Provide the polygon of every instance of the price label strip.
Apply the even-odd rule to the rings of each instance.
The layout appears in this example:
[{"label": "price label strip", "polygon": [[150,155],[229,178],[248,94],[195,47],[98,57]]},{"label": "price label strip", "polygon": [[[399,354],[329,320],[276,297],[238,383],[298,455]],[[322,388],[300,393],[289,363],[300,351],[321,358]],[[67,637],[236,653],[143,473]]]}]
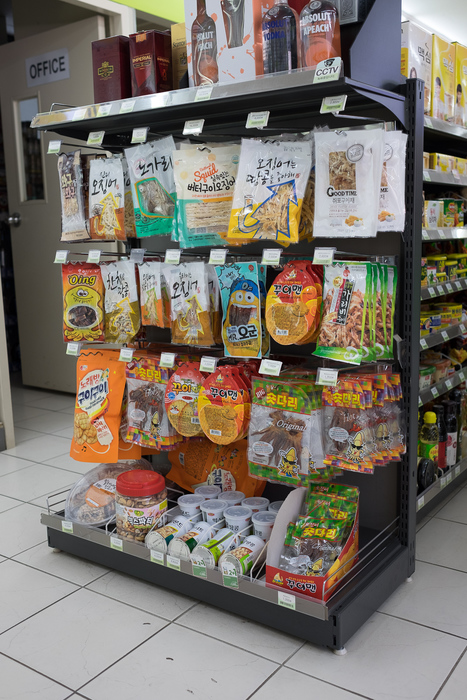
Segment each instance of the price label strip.
[{"label": "price label strip", "polygon": [[451,283],[447,283],[446,285],[446,289],[448,292],[452,292],[453,291],[453,287],[452,287]]},{"label": "price label strip", "polygon": [[147,249],[143,248],[135,248],[131,250],[130,259],[130,261],[135,263],[136,264],[142,264],[144,261],[144,255]]},{"label": "price label strip", "polygon": [[460,466],[456,466],[455,469],[455,473],[454,471],[455,477],[456,478],[460,475],[461,471],[461,470]]},{"label": "price label strip", "polygon": [[167,251],[166,249],[165,259],[165,263],[168,264],[176,265],[180,263],[181,250],[177,249],[168,249]]},{"label": "price label strip", "polygon": [[263,359],[259,369],[259,373],[272,376],[280,376],[282,365],[282,361],[275,361],[267,359]]},{"label": "price label strip", "polygon": [[263,252],[261,264],[266,265],[279,266],[281,257],[282,251],[278,249],[264,249]]},{"label": "price label strip", "polygon": [[429,291],[429,294],[432,298],[436,296],[436,292],[431,286],[428,291]]},{"label": "price label strip", "polygon": [[428,345],[426,340],[424,339],[426,338],[421,338],[420,341],[420,345],[422,349],[428,349]]},{"label": "price label strip", "polygon": [[435,387],[434,386],[431,390],[431,392],[434,398],[437,398],[439,395],[438,389]]},{"label": "price label strip", "polygon": [[338,369],[333,369],[319,368],[317,372],[316,385],[329,386],[333,387],[337,386],[338,378]]},{"label": "price label strip", "polygon": [[195,102],[210,100],[211,96],[213,90],[213,86],[202,86],[198,88],[198,89],[195,96]]},{"label": "price label strip", "polygon": [[444,229],[440,228],[438,230],[439,237],[442,239],[445,239],[446,237],[446,235]]},{"label": "price label strip", "polygon": [[73,115],[73,121],[83,120],[86,114],[86,110],[87,109],[83,108],[75,111]]},{"label": "price label strip", "polygon": [[100,117],[105,117],[109,115],[111,111],[113,105],[109,104],[103,104],[99,106],[97,116]]},{"label": "price label strip", "polygon": [[424,496],[420,496],[417,501],[417,511],[418,511],[424,506],[425,502]]},{"label": "price label strip", "polygon": [[347,99],[347,95],[336,96],[323,98],[320,109],[320,114],[338,113],[344,110],[346,105]]},{"label": "price label strip", "polygon": [[172,368],[174,367],[176,355],[174,353],[170,353],[162,352],[160,358],[160,367],[167,368]]},{"label": "price label strip", "polygon": [[429,240],[430,238],[430,237],[427,230],[423,229],[422,232],[422,239],[425,240]]},{"label": "price label strip", "polygon": [[455,284],[457,289],[460,290],[462,289],[462,283],[460,281],[456,281]]},{"label": "price label strip", "polygon": [[206,563],[201,559],[192,559],[192,575],[207,579],[207,570]]},{"label": "price label strip", "polygon": [[213,373],[216,369],[218,361],[218,358],[211,357],[207,356],[202,356],[200,364],[200,371],[203,372]]},{"label": "price label strip", "polygon": [[440,489],[441,490],[443,490],[446,486],[447,484],[445,475],[439,479]]},{"label": "price label strip", "polygon": [[134,144],[141,144],[146,142],[149,129],[149,127],[140,127],[133,129],[131,143]]},{"label": "price label strip", "polygon": [[246,128],[249,129],[254,128],[261,129],[265,128],[268,124],[270,113],[269,111],[264,111],[260,112],[253,112],[249,113],[246,123]]},{"label": "price label strip", "polygon": [[278,605],[286,608],[290,610],[296,610],[296,597],[291,594],[280,591],[278,593]]},{"label": "price label strip", "polygon": [[424,181],[431,182],[431,177],[430,173],[426,170],[424,170],[423,173],[423,177]]},{"label": "price label strip", "polygon": [[133,111],[135,104],[135,100],[133,100],[123,101],[120,107],[119,113],[121,114],[125,114],[130,113]]},{"label": "price label strip", "polygon": [[89,250],[87,260],[88,263],[92,263],[99,264],[100,262],[101,252],[98,248],[93,250]]},{"label": "price label strip", "polygon": [[203,119],[194,120],[186,121],[184,127],[183,131],[183,135],[200,135],[203,131],[205,120]]},{"label": "price label strip", "polygon": [[105,133],[105,131],[98,131],[94,132],[89,133],[87,141],[87,145],[94,146],[101,146],[104,139]]},{"label": "price label strip", "polygon": [[47,154],[59,154],[61,149],[61,140],[51,140],[49,143],[48,147]]},{"label": "price label strip", "polygon": [[438,287],[437,285],[437,290],[440,295],[443,295],[444,293],[444,289],[440,284]]},{"label": "price label strip", "polygon": [[447,484],[450,484],[452,480],[452,474],[451,472],[446,475],[446,480]]},{"label": "price label strip", "polygon": [[449,336],[447,332],[442,330],[441,335],[444,341],[448,341],[449,340]]},{"label": "price label strip", "polygon": [[67,343],[66,354],[71,356],[75,356],[75,357],[79,355],[81,350],[82,345],[83,344],[79,343],[69,342],[71,343]]},{"label": "price label strip", "polygon": [[73,522],[64,520],[63,522],[62,520],[62,532],[64,532],[69,534],[73,534]]},{"label": "price label strip", "polygon": [[110,547],[115,550],[122,552],[123,550],[123,541],[120,539],[116,537],[111,536],[110,539]]},{"label": "price label strip", "polygon": [[182,570],[181,569],[180,559],[178,558],[167,555],[167,567],[174,570],[178,571]]},{"label": "price label strip", "polygon": [[446,379],[445,382],[446,387],[450,390],[452,387],[452,381],[450,379]]},{"label": "price label strip", "polygon": [[164,554],[161,552],[153,550],[150,550],[150,560],[153,564],[154,563],[161,565],[164,565]]},{"label": "price label strip", "polygon": [[120,361],[125,362],[127,363],[132,361],[133,357],[134,350],[131,348],[121,348],[119,358]]},{"label": "price label strip", "polygon": [[69,251],[67,250],[57,250],[55,256],[54,263],[62,264],[66,264],[67,263]]},{"label": "price label strip", "polygon": [[225,561],[222,565],[222,571],[223,583],[225,587],[238,589],[239,586],[238,581],[238,575],[237,571],[233,565]]},{"label": "price label strip", "polygon": [[332,265],[334,261],[334,255],[337,248],[315,248],[313,260],[313,264]]},{"label": "price label strip", "polygon": [[225,249],[213,249],[210,251],[209,264],[212,265],[224,265],[226,261],[227,253],[228,251]]}]

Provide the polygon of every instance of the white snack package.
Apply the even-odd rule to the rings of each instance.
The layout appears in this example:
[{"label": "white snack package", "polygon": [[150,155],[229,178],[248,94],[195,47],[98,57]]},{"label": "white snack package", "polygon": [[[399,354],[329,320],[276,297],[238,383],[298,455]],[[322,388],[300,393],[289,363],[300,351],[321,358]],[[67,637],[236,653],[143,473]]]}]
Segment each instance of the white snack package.
[{"label": "white snack package", "polygon": [[403,231],[405,227],[405,182],[407,135],[399,131],[390,131],[385,133],[385,143],[384,158],[380,191],[380,197],[378,221],[378,231]]},{"label": "white snack package", "polygon": [[124,191],[124,176],[121,158],[97,158],[90,161],[89,188],[89,221],[91,237],[95,240],[126,240],[126,235],[124,222],[125,214]]}]

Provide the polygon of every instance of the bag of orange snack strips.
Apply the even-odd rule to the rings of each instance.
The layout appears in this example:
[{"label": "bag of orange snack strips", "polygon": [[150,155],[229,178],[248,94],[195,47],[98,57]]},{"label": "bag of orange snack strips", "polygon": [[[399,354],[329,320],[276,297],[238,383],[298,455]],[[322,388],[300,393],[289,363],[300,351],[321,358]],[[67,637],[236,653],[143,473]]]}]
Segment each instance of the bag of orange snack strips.
[{"label": "bag of orange snack strips", "polygon": [[272,338],[281,345],[287,345],[296,344],[313,334],[316,328],[316,320],[319,313],[318,301],[319,293],[315,280],[307,268],[309,264],[305,261],[292,261],[286,265],[283,271],[278,275],[268,293],[266,301],[266,320],[267,328]]},{"label": "bag of orange snack strips", "polygon": [[198,403],[198,410],[201,427],[206,436],[213,442],[224,445],[232,443],[244,436],[245,432],[245,399],[246,387],[234,368],[228,366],[220,367],[205,380],[199,394]]}]

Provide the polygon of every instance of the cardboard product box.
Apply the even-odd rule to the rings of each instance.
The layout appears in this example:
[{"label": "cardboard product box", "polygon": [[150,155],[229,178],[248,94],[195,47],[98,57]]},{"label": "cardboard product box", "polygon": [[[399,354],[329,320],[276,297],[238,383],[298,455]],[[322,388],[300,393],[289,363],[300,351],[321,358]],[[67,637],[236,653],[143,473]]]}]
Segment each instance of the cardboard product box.
[{"label": "cardboard product box", "polygon": [[455,95],[454,75],[455,59],[455,49],[454,45],[433,34],[432,82],[431,116],[448,121],[453,121],[454,117]]},{"label": "cardboard product box", "polygon": [[456,158],[455,163],[455,168],[459,174],[459,175],[463,177],[467,175],[467,160],[463,158]]},{"label": "cardboard product box", "polygon": [[428,229],[435,229],[444,226],[444,209],[442,201],[436,200],[429,201],[425,201],[424,206],[424,227]]},{"label": "cardboard product box", "polygon": [[173,84],[173,89],[178,89],[180,88],[187,72],[187,58],[186,35],[186,30],[185,23],[171,25],[172,62]]},{"label": "cardboard product box", "polygon": [[118,35],[92,42],[93,81],[94,85],[94,103],[101,103],[131,97],[131,83],[129,49],[129,37]]},{"label": "cardboard product box", "polygon": [[463,226],[463,221],[461,224],[461,215],[462,209],[461,204],[461,200],[449,199],[443,199],[441,201],[443,205],[443,217],[444,223],[442,224],[446,227],[452,228],[456,227]]},{"label": "cardboard product box", "polygon": [[435,170],[439,172],[443,172],[450,173],[454,167],[455,163],[455,158],[444,154],[436,153],[430,153],[430,169]]},{"label": "cardboard product box", "polygon": [[411,21],[406,21],[401,24],[401,74],[407,78],[418,78],[425,81],[424,98],[424,112],[430,115],[431,103],[432,79],[432,35]]},{"label": "cardboard product box", "polygon": [[339,558],[325,576],[303,576],[291,573],[279,568],[279,562],[289,522],[295,522],[301,512],[307,489],[297,488],[288,495],[278,513],[267,548],[266,571],[266,586],[275,589],[324,601],[328,600],[338,589],[338,584],[344,576],[358,562],[359,518],[359,507],[357,511],[354,524],[348,539],[343,548]]},{"label": "cardboard product box", "polygon": [[423,152],[423,169],[430,169],[430,154],[427,152]]},{"label": "cardboard product box", "polygon": [[138,96],[173,90],[172,69],[172,50],[170,33],[153,30],[147,30],[130,35],[130,58],[131,74],[132,96]]},{"label": "cardboard product box", "polygon": [[455,42],[455,86],[456,90],[455,95],[454,122],[458,125],[467,127],[467,47]]}]

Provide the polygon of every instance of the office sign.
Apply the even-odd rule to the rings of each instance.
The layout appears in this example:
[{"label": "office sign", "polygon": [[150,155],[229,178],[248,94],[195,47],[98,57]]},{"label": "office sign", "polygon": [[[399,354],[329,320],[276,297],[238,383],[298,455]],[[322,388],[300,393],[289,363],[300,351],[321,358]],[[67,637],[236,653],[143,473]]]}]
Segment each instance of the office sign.
[{"label": "office sign", "polygon": [[36,56],[25,59],[27,82],[28,87],[31,87],[70,78],[69,67],[69,59],[68,50],[66,48],[52,51]]}]

